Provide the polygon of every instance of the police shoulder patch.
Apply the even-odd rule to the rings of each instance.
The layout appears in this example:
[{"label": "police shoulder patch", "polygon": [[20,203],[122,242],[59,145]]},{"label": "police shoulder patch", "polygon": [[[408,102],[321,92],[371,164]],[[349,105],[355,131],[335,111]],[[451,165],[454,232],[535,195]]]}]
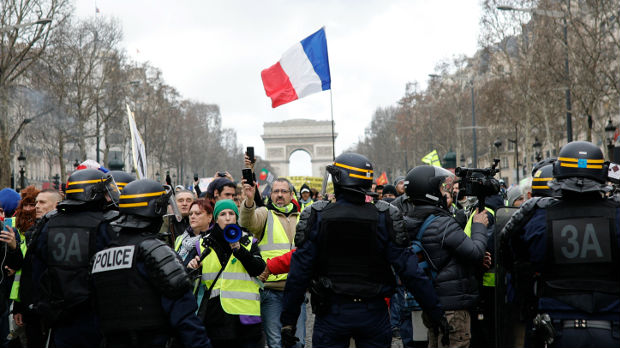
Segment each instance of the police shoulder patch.
[{"label": "police shoulder patch", "polygon": [[127,269],[132,267],[133,263],[135,247],[134,245],[128,245],[126,246],[116,247],[103,250],[96,253],[94,257],[94,261],[92,269],[92,273],[96,273],[122,269]]}]

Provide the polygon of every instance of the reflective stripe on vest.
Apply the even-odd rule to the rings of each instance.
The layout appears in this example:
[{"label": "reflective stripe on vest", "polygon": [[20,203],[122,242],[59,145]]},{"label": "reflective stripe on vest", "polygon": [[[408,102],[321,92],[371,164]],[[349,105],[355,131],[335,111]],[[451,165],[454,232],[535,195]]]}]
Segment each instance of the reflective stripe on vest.
[{"label": "reflective stripe on vest", "polygon": [[[12,285],[10,295],[10,300],[12,300],[20,302],[19,293],[20,284],[21,276],[21,269],[20,269],[16,271],[14,279]],[[20,249],[22,253],[22,256],[25,256],[27,249],[27,245],[25,241],[25,237],[21,235],[20,245]]]},{"label": "reflective stripe on vest", "polygon": [[[223,309],[226,313],[233,315],[249,315],[260,316],[260,301],[259,286],[254,278],[250,277],[240,261],[235,257],[232,253],[223,271],[213,287],[210,298],[220,296],[220,302]],[[212,250],[203,262],[202,275],[202,281],[206,288],[210,287],[222,267],[216,253]],[[249,243],[245,248],[250,251],[252,243]]]},{"label": "reflective stripe on vest", "polygon": [[[269,210],[264,233],[262,239],[258,244],[263,260],[267,261],[268,259],[283,255],[291,250],[293,245],[289,240],[285,230],[274,211]],[[287,274],[281,274],[279,275],[269,275],[267,282],[274,281],[278,281],[287,279]],[[297,215],[297,222],[299,219],[299,215]]]}]

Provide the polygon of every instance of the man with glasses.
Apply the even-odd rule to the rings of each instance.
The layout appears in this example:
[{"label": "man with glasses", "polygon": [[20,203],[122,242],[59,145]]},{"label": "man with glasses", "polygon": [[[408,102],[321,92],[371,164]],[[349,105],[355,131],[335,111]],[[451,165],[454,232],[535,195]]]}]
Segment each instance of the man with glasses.
[{"label": "man with glasses", "polygon": [[[293,249],[296,226],[299,219],[299,212],[297,208],[292,202],[293,195],[292,191],[293,185],[285,178],[278,178],[273,182],[269,203],[264,207],[257,208],[254,199],[257,188],[244,182],[244,191],[246,198],[241,205],[240,214],[240,225],[252,233],[259,241],[259,247],[264,260],[282,255]],[[283,306],[283,292],[288,274],[280,274],[278,275],[269,275],[261,292],[261,313],[268,346],[272,348],[282,347],[280,330],[281,332],[280,316]],[[298,347],[303,346],[305,334],[305,303],[301,309],[301,313],[297,322],[296,335],[300,340]]]}]

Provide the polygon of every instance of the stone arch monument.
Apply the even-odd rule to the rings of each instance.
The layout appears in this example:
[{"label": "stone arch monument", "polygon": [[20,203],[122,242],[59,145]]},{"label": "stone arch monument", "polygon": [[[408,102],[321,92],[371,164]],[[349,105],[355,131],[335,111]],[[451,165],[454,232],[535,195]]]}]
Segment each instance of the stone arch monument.
[{"label": "stone arch monument", "polygon": [[312,164],[312,176],[322,178],[326,165],[333,163],[332,138],[332,129],[330,121],[317,121],[309,119],[294,119],[278,122],[264,122],[264,133],[262,136],[265,147],[265,159],[270,162],[277,176],[289,176],[289,160],[292,153],[298,150],[302,150],[306,152],[310,155]]}]

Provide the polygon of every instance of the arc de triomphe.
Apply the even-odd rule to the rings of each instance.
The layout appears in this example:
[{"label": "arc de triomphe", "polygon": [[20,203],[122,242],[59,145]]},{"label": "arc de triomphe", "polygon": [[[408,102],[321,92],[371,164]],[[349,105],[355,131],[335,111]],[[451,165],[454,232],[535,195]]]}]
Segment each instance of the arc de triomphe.
[{"label": "arc de triomphe", "polygon": [[312,164],[312,176],[322,178],[326,165],[333,163],[332,150],[332,129],[330,121],[318,121],[307,119],[295,119],[278,122],[264,122],[264,133],[262,136],[265,147],[265,159],[271,163],[277,176],[289,176],[289,159],[292,153],[298,150],[306,151],[310,155]]}]

